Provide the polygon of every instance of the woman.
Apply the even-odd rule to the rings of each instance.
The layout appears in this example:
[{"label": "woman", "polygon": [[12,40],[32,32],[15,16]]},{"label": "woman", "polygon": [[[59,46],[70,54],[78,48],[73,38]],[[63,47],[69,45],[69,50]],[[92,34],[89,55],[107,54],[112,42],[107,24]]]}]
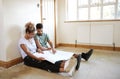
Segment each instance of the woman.
[{"label": "woman", "polygon": [[64,67],[65,61],[59,61],[54,64],[51,63],[45,60],[45,58],[40,57],[38,58],[32,54],[36,52],[41,52],[41,50],[39,49],[37,49],[35,42],[33,36],[34,38],[35,32],[35,28],[33,23],[30,22],[26,24],[25,27],[25,33],[24,37],[22,37],[19,41],[19,46],[20,52],[24,61],[24,64],[28,66],[34,67],[42,69],[53,72],[66,72],[66,70],[64,70]]}]

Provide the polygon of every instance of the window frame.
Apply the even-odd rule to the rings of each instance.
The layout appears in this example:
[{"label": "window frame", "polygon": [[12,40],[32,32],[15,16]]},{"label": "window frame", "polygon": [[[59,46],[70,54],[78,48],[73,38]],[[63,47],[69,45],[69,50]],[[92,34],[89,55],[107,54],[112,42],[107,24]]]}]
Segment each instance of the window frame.
[{"label": "window frame", "polygon": [[[96,22],[97,20],[97,22],[101,21],[99,22],[104,21],[120,21],[120,18],[117,17],[118,7],[118,0],[114,1],[116,2],[105,3],[104,5],[103,0],[99,0],[101,1],[101,4],[100,4],[94,5],[96,4],[91,5],[91,0],[88,0],[88,5],[83,6],[79,6],[79,2],[78,1],[80,0],[77,0],[77,6],[76,4],[77,8],[76,16],[77,14],[76,19],[77,20],[74,20],[68,19],[68,15],[69,16],[67,12],[68,12],[67,9],[68,11],[67,1],[69,0],[66,0],[66,17],[65,22],[80,22],[78,21],[85,22]],[[110,5],[114,5],[115,7],[115,14],[114,19],[104,19],[103,16],[103,7],[105,6],[109,6]],[[93,7],[98,7],[98,5],[101,9],[100,15],[100,19],[96,19],[94,20],[95,19],[90,19],[90,14],[92,6]],[[84,20],[80,20],[79,17],[79,9],[82,8],[88,8],[88,19]]]}]

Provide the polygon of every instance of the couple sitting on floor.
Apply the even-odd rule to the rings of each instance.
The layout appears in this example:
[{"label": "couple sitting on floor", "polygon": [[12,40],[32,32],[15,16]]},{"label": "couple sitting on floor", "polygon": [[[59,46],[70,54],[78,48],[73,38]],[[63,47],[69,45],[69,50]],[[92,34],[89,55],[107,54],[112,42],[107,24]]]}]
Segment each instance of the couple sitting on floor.
[{"label": "couple sitting on floor", "polygon": [[[21,54],[24,61],[24,64],[28,66],[34,67],[42,69],[53,72],[69,72],[70,69],[64,68],[66,60],[61,60],[57,61],[54,63],[52,63],[47,60],[45,59],[47,58],[42,57],[38,57],[34,55],[37,52],[44,55],[44,51],[48,51],[51,50],[53,54],[56,54],[57,52],[54,48],[52,43],[49,39],[48,35],[44,33],[43,32],[43,25],[40,23],[39,22],[36,26],[37,33],[35,35],[35,28],[33,23],[30,22],[26,24],[25,27],[25,33],[24,37],[23,37],[19,40],[19,44],[18,46]],[[93,52],[93,49],[90,49],[88,52],[80,54],[76,54],[72,53],[71,54],[70,58],[74,57],[77,61],[77,64],[75,69],[78,70],[80,65],[81,58],[82,58],[87,61],[89,59]],[[50,46],[50,49],[47,45],[47,42]],[[71,63],[73,62],[68,62]],[[67,51],[66,53],[68,53]]]}]

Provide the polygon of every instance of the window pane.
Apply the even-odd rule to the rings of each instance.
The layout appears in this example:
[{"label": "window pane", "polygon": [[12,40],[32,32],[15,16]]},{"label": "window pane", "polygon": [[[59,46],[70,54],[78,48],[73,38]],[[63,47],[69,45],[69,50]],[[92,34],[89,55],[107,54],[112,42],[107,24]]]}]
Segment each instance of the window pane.
[{"label": "window pane", "polygon": [[103,9],[103,19],[114,19],[115,17],[115,9],[114,5],[110,5],[108,6],[104,6]]},{"label": "window pane", "polygon": [[103,0],[103,3],[107,3],[116,2],[116,0]]},{"label": "window pane", "polygon": [[91,7],[90,10],[90,19],[95,20],[101,19],[101,7]]},{"label": "window pane", "polygon": [[79,20],[88,20],[88,8],[79,8]]},{"label": "window pane", "polygon": [[118,7],[117,18],[120,19],[120,0],[118,2]]},{"label": "window pane", "polygon": [[88,5],[88,0],[78,0],[79,4],[79,6]]},{"label": "window pane", "polygon": [[89,4],[94,5],[101,4],[101,0],[91,0],[91,3]]},{"label": "window pane", "polygon": [[120,3],[120,0],[117,1]]},{"label": "window pane", "polygon": [[[66,19],[69,20],[76,20],[77,18],[77,8],[76,4],[77,6],[77,1],[75,0],[68,0],[67,7],[67,15],[66,13],[67,17]],[[72,5],[72,6],[71,7],[71,5]]]}]

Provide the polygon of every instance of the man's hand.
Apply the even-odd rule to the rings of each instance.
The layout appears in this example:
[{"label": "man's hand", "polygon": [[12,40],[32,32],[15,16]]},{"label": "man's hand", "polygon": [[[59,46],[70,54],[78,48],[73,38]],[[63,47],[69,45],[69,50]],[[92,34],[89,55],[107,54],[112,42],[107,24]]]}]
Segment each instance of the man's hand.
[{"label": "man's hand", "polygon": [[44,51],[47,50],[51,50],[51,48],[42,47],[43,52]]},{"label": "man's hand", "polygon": [[52,49],[52,53],[55,54],[56,52],[56,51],[53,47]]},{"label": "man's hand", "polygon": [[51,50],[51,48],[47,48],[47,50]]}]

